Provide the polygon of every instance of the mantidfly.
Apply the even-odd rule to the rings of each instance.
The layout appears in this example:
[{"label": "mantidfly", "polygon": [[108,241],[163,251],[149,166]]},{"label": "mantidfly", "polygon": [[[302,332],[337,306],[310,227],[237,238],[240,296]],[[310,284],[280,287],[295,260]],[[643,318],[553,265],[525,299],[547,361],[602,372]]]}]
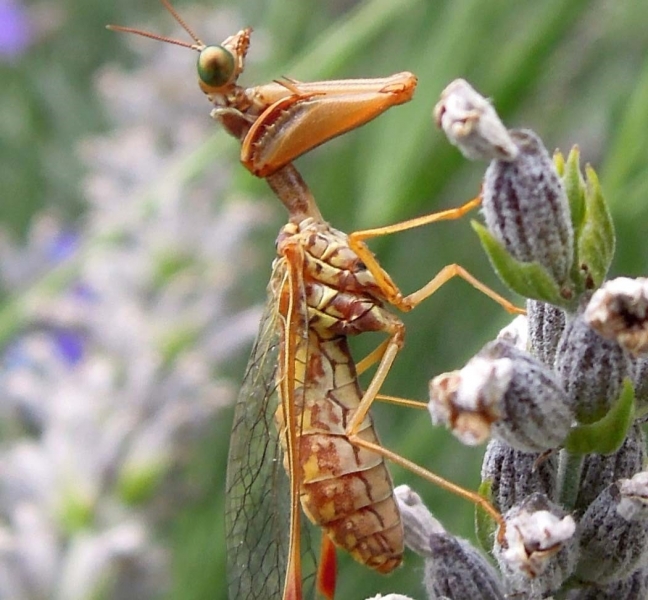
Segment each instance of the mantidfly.
[{"label": "mantidfly", "polygon": [[[406,328],[384,305],[408,312],[455,275],[463,278],[514,314],[520,310],[456,265],[448,265],[420,290],[404,296],[365,244],[366,240],[443,220],[457,219],[480,204],[478,197],[462,206],[390,226],[345,235],[329,226],[323,219],[311,193],[291,161],[323,142],[368,122],[392,106],[411,100],[417,77],[406,71],[385,78],[311,82],[284,79],[248,89],[236,83],[242,71],[252,29],[243,29],[217,46],[206,46],[183,21],[167,0],[160,1],[195,42],[191,44],[130,28],[109,25],[110,29],[137,34],[197,50],[199,85],[214,107],[211,115],[241,142],[241,163],[255,175],[265,179],[290,213],[288,222],[279,233],[269,288],[269,299],[235,411],[227,478],[227,537],[230,598],[300,600],[303,596],[302,561],[308,560],[302,541],[300,501],[307,518],[324,530],[316,584],[321,595],[332,599],[335,585],[335,545],[345,548],[355,559],[385,574],[401,564],[404,544],[401,520],[385,458],[480,506],[501,526],[502,516],[480,495],[455,485],[380,445],[368,412],[402,346]],[[389,337],[357,366],[351,356],[346,337],[370,331],[382,331]],[[377,363],[376,370],[364,394],[359,387],[358,373]]]}]

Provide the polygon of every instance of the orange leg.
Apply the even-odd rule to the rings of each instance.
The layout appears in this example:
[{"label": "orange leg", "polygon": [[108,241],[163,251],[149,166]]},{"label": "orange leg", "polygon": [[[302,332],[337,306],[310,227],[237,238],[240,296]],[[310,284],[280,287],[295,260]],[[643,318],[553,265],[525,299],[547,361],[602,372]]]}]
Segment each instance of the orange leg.
[{"label": "orange leg", "polygon": [[503,307],[506,311],[512,314],[525,314],[524,309],[519,308],[474,277],[462,267],[456,264],[447,265],[433,278],[424,286],[411,294],[404,296],[388,274],[384,270],[364,242],[370,239],[417,228],[437,221],[458,219],[481,204],[481,197],[476,197],[460,207],[426,215],[396,224],[383,227],[355,232],[349,235],[349,245],[363,261],[378,283],[389,303],[405,312],[409,311],[440,288],[448,281],[454,277],[459,276]]},{"label": "orange leg", "polygon": [[288,470],[290,482],[290,538],[287,561],[283,600],[302,600],[301,537],[301,513],[299,500],[300,484],[299,467],[300,461],[296,430],[295,402],[294,397],[294,383],[296,379],[296,360],[294,339],[292,333],[300,327],[300,314],[302,294],[300,273],[303,266],[303,254],[295,251],[287,262],[289,269],[284,285],[286,286],[288,303],[285,320],[282,324],[282,336],[284,341],[280,354],[280,359],[283,363],[284,376],[280,382],[280,393],[286,426],[286,449]]}]

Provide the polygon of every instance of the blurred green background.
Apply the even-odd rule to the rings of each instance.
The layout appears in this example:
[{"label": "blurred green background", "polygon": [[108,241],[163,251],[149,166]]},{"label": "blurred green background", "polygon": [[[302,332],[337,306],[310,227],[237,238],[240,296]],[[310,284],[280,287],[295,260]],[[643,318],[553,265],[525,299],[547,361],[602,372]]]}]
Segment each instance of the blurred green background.
[{"label": "blurred green background", "polygon": [[[644,240],[648,213],[648,42],[645,32],[646,7],[642,2],[562,0],[525,3],[508,0],[391,0],[308,2],[244,0],[229,3],[235,27],[253,26],[252,63],[242,78],[242,84],[259,84],[284,75],[303,80],[381,76],[407,69],[420,77],[415,100],[301,158],[297,164],[315,194],[325,218],[342,231],[378,226],[462,203],[476,194],[486,165],[466,162],[433,126],[430,114],[441,90],[454,78],[463,77],[491,99],[509,127],[531,127],[543,138],[549,150],[580,144],[583,159],[597,169],[617,226],[619,244],[612,274],[646,275],[648,247]],[[104,30],[106,22],[141,27],[184,38],[184,34],[156,0],[26,2],[24,8],[39,19],[28,46],[0,64],[0,190],[0,217],[5,227],[23,236],[35,212],[49,208],[73,222],[84,218],[84,198],[79,182],[85,172],[75,149],[84,137],[110,132],[111,122],[97,95],[93,74],[108,63],[142,68],[121,35]],[[457,279],[404,318],[408,331],[407,344],[391,373],[383,392],[424,400],[431,376],[459,367],[510,319],[499,307]],[[210,490],[188,507],[161,536],[168,536],[174,546],[171,599],[198,600],[226,598],[222,512],[229,413],[225,413],[193,474]],[[405,293],[419,288],[446,264],[457,262],[505,294],[489,267],[467,218],[372,242],[371,247]],[[425,415],[384,405],[373,411],[385,445],[471,489],[477,488],[481,448],[464,448],[444,431],[435,430]],[[361,599],[376,593],[401,592],[422,599],[422,562],[408,554],[405,566],[389,578],[376,575],[340,556],[340,598]],[[228,198],[242,192],[273,208],[256,250],[263,264],[254,280],[244,282],[238,303],[262,303],[273,253],[272,239],[285,216],[264,184],[236,165]],[[201,174],[220,161],[235,164],[238,146],[209,120],[206,101],[204,125],[210,136],[202,146],[187,147],[177,176],[199,185]],[[398,469],[392,469],[395,482],[413,485],[448,530],[471,538],[472,507]],[[202,96],[194,82],[194,55],[177,48],[186,55],[186,79],[177,83],[187,95]],[[222,373],[237,382],[241,380],[246,356],[240,356]],[[354,345],[360,357],[379,340],[370,336]],[[202,3],[211,9],[228,3]],[[187,3],[175,2],[181,15]],[[201,23],[191,23],[200,36]]]}]

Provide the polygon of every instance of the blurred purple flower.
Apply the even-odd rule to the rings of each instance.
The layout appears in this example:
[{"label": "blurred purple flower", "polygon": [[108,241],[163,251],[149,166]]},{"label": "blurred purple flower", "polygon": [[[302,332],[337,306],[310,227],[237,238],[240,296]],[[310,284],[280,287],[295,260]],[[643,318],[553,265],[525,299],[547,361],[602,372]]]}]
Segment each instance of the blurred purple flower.
[{"label": "blurred purple flower", "polygon": [[28,16],[24,5],[20,2],[16,0],[0,0],[0,56],[5,60],[10,60],[16,57],[24,51],[30,43],[31,33],[31,28]]},{"label": "blurred purple flower", "polygon": [[57,347],[63,359],[71,366],[78,365],[84,356],[84,348],[86,344],[86,337],[81,332],[60,328],[53,331],[57,343]]},{"label": "blurred purple flower", "polygon": [[48,249],[48,257],[53,263],[57,263],[70,257],[74,254],[79,247],[80,241],[80,236],[76,231],[62,229],[58,234],[51,242]]}]

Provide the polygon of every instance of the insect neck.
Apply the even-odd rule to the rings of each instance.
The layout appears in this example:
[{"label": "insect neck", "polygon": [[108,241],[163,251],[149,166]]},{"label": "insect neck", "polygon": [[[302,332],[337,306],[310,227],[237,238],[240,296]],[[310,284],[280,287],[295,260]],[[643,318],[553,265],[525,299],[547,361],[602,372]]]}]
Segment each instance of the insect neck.
[{"label": "insect neck", "polygon": [[291,222],[298,223],[309,217],[317,221],[322,222],[323,218],[312,194],[307,185],[295,167],[289,163],[274,173],[266,177],[266,179],[269,185],[287,209],[289,213],[289,219]]}]

